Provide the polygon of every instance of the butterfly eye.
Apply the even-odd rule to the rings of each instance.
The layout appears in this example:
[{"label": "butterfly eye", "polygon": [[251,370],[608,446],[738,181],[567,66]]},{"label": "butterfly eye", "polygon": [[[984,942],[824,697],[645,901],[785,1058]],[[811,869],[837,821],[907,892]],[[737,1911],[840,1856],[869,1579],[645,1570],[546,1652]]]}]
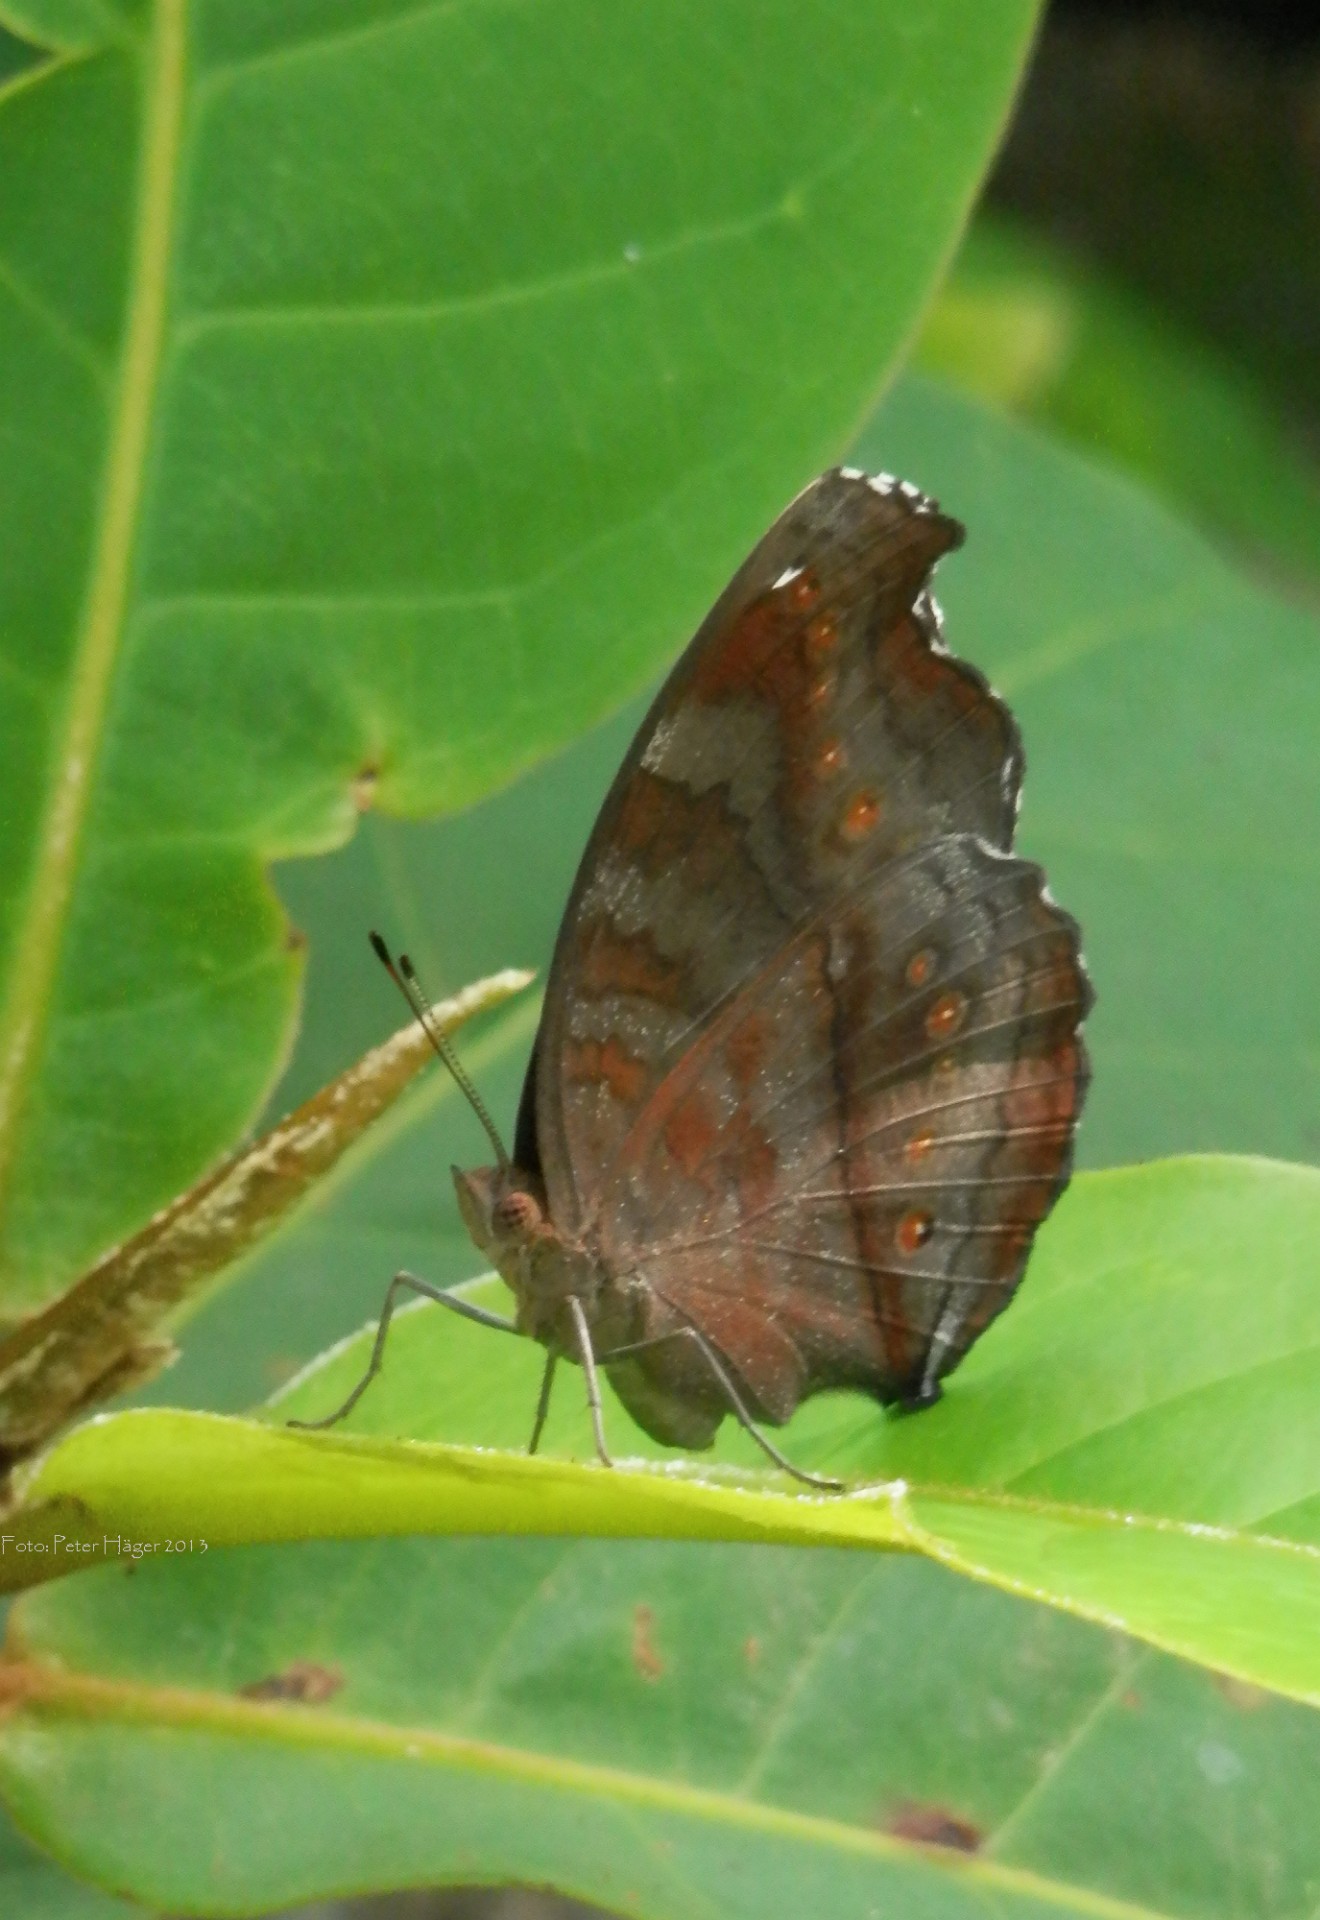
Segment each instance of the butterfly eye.
[{"label": "butterfly eye", "polygon": [[526,1235],[541,1223],[542,1215],[541,1209],[534,1198],[524,1191],[516,1190],[503,1195],[494,1205],[491,1214],[492,1224],[499,1233],[509,1235]]}]

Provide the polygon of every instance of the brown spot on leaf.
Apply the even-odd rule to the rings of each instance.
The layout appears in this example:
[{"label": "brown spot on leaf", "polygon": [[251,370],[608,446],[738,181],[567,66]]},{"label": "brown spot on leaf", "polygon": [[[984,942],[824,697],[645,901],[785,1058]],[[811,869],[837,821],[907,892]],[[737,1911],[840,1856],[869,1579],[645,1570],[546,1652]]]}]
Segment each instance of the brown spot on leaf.
[{"label": "brown spot on leaf", "polygon": [[632,1623],[631,1656],[634,1667],[643,1680],[653,1684],[662,1677],[666,1669],[666,1663],[655,1648],[653,1637],[654,1613],[649,1605],[640,1602],[634,1609]]},{"label": "brown spot on leaf", "polygon": [[885,1830],[895,1837],[917,1844],[945,1848],[968,1854],[978,1853],[986,1838],[984,1830],[971,1821],[938,1804],[906,1801],[900,1803],[883,1823]]},{"label": "brown spot on leaf", "polygon": [[379,781],[380,773],[379,767],[373,763],[366,763],[360,768],[353,781],[351,790],[354,806],[361,812],[367,812],[374,803],[375,792]]},{"label": "brown spot on leaf", "polygon": [[749,1635],[744,1642],[742,1650],[744,1659],[749,1668],[753,1668],[758,1664],[761,1657],[761,1643],[758,1637],[754,1635]]},{"label": "brown spot on leaf", "polygon": [[294,1661],[280,1671],[237,1688],[238,1697],[255,1701],[276,1701],[307,1705],[319,1705],[333,1697],[345,1685],[342,1673],[338,1668],[311,1661]]}]

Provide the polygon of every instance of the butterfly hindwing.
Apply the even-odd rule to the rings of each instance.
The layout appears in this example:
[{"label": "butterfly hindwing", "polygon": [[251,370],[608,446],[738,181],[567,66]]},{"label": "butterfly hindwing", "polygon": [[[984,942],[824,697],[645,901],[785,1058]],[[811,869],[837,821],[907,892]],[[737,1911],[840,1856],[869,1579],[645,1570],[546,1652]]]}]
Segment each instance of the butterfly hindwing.
[{"label": "butterfly hindwing", "polygon": [[[1009,1298],[1022,1272],[1033,1233],[1066,1179],[1084,1072],[1076,1030],[1086,999],[1072,923],[1042,897],[1038,868],[955,835],[905,857],[780,951],[779,964],[739,995],[704,1035],[698,1055],[671,1071],[623,1148],[618,1179],[636,1210],[661,1186],[683,1227],[619,1258],[640,1274],[657,1303],[657,1328],[667,1306],[698,1322],[737,1369],[764,1417],[782,1421],[801,1397],[823,1386],[861,1386],[890,1401],[926,1395]],[[751,1045],[759,1049],[756,1074],[744,1071]]]}]

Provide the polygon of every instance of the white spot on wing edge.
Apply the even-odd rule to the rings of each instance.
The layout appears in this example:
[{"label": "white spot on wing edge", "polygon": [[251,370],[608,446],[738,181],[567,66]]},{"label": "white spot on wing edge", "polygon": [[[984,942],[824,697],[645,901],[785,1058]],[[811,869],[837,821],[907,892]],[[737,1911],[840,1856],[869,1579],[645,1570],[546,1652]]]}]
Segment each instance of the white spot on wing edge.
[{"label": "white spot on wing edge", "polygon": [[654,771],[660,766],[672,742],[676,727],[675,718],[669,717],[660,719],[655,726],[641,758],[641,766],[648,771]]},{"label": "white spot on wing edge", "polygon": [[914,484],[885,471],[870,473],[853,466],[841,466],[834,470],[840,478],[852,484],[863,484],[882,498],[889,498],[896,495],[906,502],[915,513],[922,515],[932,514],[938,511],[938,502]]}]

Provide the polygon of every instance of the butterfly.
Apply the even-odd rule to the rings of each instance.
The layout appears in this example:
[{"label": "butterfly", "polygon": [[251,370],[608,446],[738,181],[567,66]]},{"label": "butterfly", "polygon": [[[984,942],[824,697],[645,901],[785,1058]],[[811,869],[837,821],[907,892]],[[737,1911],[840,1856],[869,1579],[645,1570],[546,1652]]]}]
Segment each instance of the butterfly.
[{"label": "butterfly", "polygon": [[[1066,1184],[1089,1070],[1079,1029],[1092,1000],[1075,921],[1053,902],[1039,867],[1011,853],[1024,762],[1015,720],[978,671],[948,653],[930,583],[936,562],[963,541],[963,528],[913,485],[840,467],[815,480],[779,517],[733,578],[659,692],[612,786],[587,845],[560,929],[510,1155],[472,1089],[496,1164],[453,1176],[470,1237],[514,1293],[512,1321],[405,1273],[391,1284],[368,1374],[329,1422],[345,1414],[379,1367],[393,1303],[408,1290],[541,1343],[547,1356],[531,1445],[538,1444],[559,1359],[582,1365],[599,1457],[608,1465],[598,1375],[602,1369],[633,1420],[660,1443],[706,1448],[726,1415],[736,1416],[777,1464],[811,1483],[765,1435],[817,1391],[850,1387],[909,1410],[923,1407],[1018,1287],[1035,1232]],[[376,949],[424,1021],[427,1007],[410,965]]]}]

